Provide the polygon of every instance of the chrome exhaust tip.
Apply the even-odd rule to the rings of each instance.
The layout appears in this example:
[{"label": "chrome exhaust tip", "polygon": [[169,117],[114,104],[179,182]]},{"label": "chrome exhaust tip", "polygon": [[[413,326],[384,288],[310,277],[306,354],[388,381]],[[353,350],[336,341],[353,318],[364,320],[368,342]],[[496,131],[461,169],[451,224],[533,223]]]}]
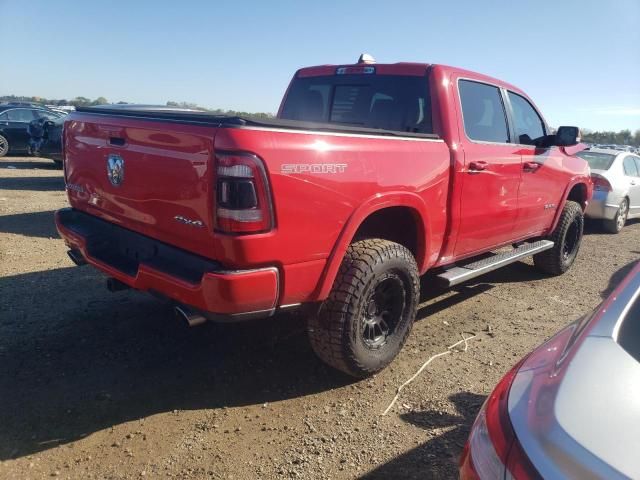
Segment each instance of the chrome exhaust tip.
[{"label": "chrome exhaust tip", "polygon": [[72,249],[67,251],[67,254],[74,264],[78,266],[82,266],[87,264],[87,262],[80,251],[76,249]]},{"label": "chrome exhaust tip", "polygon": [[179,305],[173,308],[176,315],[187,323],[189,327],[194,327],[202,324],[206,322],[207,318],[200,313],[195,311],[188,307],[183,305]]}]

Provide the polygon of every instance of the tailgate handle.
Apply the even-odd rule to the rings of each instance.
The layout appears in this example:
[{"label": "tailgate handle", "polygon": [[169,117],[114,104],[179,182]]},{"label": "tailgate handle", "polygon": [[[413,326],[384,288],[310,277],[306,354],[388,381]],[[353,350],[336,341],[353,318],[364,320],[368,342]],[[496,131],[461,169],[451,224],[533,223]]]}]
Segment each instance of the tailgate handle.
[{"label": "tailgate handle", "polygon": [[116,137],[110,137],[109,140],[110,145],[119,146],[124,146],[125,144],[125,140],[124,138]]}]

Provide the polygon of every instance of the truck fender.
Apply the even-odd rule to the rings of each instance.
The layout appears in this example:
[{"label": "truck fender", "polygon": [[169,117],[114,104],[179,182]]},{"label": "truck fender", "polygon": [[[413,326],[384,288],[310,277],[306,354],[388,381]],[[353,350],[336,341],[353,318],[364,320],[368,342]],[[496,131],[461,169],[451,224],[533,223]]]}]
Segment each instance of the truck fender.
[{"label": "truck fender", "polygon": [[588,202],[591,199],[593,186],[590,177],[582,175],[576,175],[570,179],[570,181],[565,189],[563,193],[562,199],[557,208],[552,225],[549,232],[553,232],[558,224],[566,202],[573,187],[579,184],[584,184],[586,187],[586,195],[581,205],[584,212]]},{"label": "truck fender", "polygon": [[409,192],[389,192],[382,195],[378,194],[364,201],[350,216],[342,230],[329,256],[315,293],[312,298],[317,301],[322,301],[327,298],[345,254],[358,229],[369,216],[377,211],[391,207],[407,207],[413,210],[418,224],[417,229],[418,233],[416,259],[419,271],[423,273],[426,268],[428,246],[431,244],[429,235],[431,231],[428,217],[426,214],[427,208],[423,200],[418,194]]}]

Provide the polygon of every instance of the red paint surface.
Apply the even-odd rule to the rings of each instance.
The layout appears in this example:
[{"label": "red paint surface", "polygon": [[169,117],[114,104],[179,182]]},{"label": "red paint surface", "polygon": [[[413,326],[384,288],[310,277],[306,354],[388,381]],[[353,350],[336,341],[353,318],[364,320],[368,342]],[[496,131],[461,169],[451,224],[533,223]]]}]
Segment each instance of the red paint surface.
[{"label": "red paint surface", "polygon": [[[216,260],[229,269],[278,268],[278,305],[323,300],[328,295],[342,258],[358,227],[372,213],[385,207],[409,207],[418,223],[417,260],[421,272],[497,247],[550,232],[572,185],[583,182],[590,199],[591,185],[587,164],[556,147],[540,150],[521,145],[480,143],[467,140],[463,130],[457,87],[459,77],[487,82],[525,95],[517,88],[489,77],[449,67],[402,63],[389,65],[375,65],[377,73],[425,76],[432,96],[434,129],[442,141],[259,128],[229,128],[80,113],[71,114],[65,129],[66,181],[85,191],[68,190],[70,206],[196,254]],[[274,227],[269,232],[249,235],[227,235],[215,232],[215,152],[252,152],[264,163],[273,203]],[[238,290],[246,284],[204,277],[197,293],[176,287],[174,293],[157,274],[145,271],[135,288],[164,290],[180,301],[212,311],[249,311],[265,305],[273,295],[272,279],[261,278],[246,295]],[[111,186],[106,174],[106,158],[115,152],[125,160],[125,179],[120,187]],[[284,173],[284,164],[345,164],[340,173]],[[334,74],[337,66],[319,66],[299,70],[298,76]],[[176,215],[204,223],[200,229],[174,221]],[[486,162],[483,172],[469,173],[470,162]],[[89,259],[94,265],[119,279],[116,271]],[[124,146],[111,146],[110,137],[124,138]],[[61,234],[71,244],[79,243],[62,229]],[[525,168],[528,161],[541,164],[534,170]]]}]

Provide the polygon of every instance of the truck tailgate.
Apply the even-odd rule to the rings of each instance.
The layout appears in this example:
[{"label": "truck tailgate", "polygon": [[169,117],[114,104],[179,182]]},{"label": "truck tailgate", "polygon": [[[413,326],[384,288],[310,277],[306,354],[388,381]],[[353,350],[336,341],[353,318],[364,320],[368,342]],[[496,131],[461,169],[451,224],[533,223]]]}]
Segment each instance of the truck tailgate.
[{"label": "truck tailgate", "polygon": [[142,234],[210,258],[215,256],[213,237],[214,186],[213,143],[217,129],[215,125],[190,125],[137,118],[130,118],[100,114],[74,113],[66,123],[64,136],[65,152],[65,176],[70,204],[75,208]]}]

